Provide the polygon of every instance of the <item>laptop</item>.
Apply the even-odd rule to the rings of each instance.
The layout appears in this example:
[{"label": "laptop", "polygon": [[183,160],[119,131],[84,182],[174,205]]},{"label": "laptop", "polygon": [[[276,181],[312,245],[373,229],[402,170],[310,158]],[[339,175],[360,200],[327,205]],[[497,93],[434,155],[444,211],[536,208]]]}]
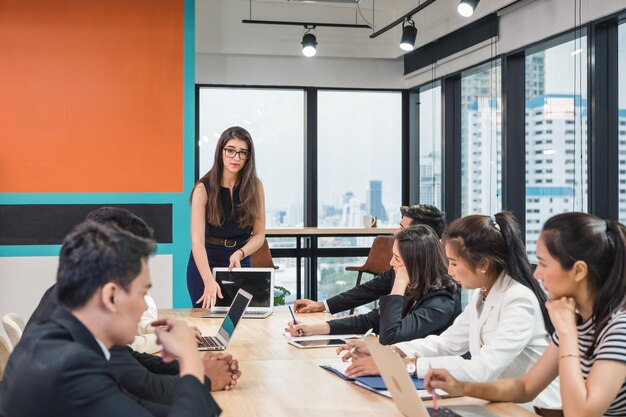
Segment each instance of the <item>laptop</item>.
[{"label": "laptop", "polygon": [[202,341],[197,342],[199,350],[209,350],[214,351],[227,349],[226,348],[234,332],[236,327],[253,296],[242,289],[239,289],[234,298],[218,332],[215,336],[208,336],[202,337]]},{"label": "laptop", "polygon": [[400,356],[386,346],[381,345],[377,338],[367,338],[365,342],[379,370],[387,388],[390,392],[393,400],[400,411],[407,417],[497,417],[482,406],[475,405],[440,407],[435,411],[429,407],[427,408],[418,394],[412,381],[406,369],[404,362]]},{"label": "laptop", "polygon": [[204,317],[224,317],[228,310],[228,308],[239,289],[243,289],[252,295],[253,299],[243,315],[244,318],[265,318],[272,314],[274,305],[274,276],[275,270],[272,268],[236,268],[231,271],[226,268],[217,267],[213,269],[213,275],[220,286],[223,297],[222,299],[217,298],[215,306],[209,311],[201,316]]}]

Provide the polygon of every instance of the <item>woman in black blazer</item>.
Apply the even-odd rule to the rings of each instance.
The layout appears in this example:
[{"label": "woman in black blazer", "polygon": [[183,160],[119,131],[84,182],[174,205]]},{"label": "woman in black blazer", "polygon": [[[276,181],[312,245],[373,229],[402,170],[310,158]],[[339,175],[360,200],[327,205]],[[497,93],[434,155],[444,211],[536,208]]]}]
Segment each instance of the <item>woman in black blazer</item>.
[{"label": "woman in black blazer", "polygon": [[309,335],[364,333],[371,328],[377,333],[382,344],[392,344],[440,333],[450,326],[461,311],[461,305],[458,287],[447,273],[447,262],[438,236],[430,226],[416,225],[403,230],[395,236],[392,259],[390,263],[395,272],[395,279],[390,294],[379,298],[379,308],[363,314],[316,323],[300,323],[296,325],[289,323],[289,330],[292,336]]}]

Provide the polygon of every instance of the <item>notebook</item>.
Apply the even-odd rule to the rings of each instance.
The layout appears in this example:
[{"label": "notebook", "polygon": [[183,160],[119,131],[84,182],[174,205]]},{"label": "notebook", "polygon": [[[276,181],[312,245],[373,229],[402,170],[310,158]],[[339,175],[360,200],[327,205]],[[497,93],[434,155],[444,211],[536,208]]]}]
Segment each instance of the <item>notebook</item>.
[{"label": "notebook", "polygon": [[427,408],[418,393],[407,371],[403,360],[398,354],[387,347],[380,344],[377,339],[372,338],[364,340],[379,370],[387,388],[391,394],[392,399],[400,411],[407,417],[439,417],[443,416],[450,417],[496,417],[495,415],[484,408],[476,405],[441,407],[436,412],[431,408]]},{"label": "notebook", "polygon": [[253,300],[247,308],[244,314],[243,318],[264,318],[272,314],[274,305],[274,274],[275,270],[272,268],[236,268],[231,271],[226,268],[213,268],[213,275],[220,286],[223,297],[222,299],[217,298],[214,308],[201,316],[204,317],[224,317],[238,290],[242,289],[253,296]]},{"label": "notebook", "polygon": [[234,332],[237,325],[246,309],[253,297],[251,294],[242,289],[239,289],[236,294],[231,304],[219,330],[215,336],[209,336],[203,337],[201,342],[198,342],[198,346],[199,350],[224,350],[227,346]]}]

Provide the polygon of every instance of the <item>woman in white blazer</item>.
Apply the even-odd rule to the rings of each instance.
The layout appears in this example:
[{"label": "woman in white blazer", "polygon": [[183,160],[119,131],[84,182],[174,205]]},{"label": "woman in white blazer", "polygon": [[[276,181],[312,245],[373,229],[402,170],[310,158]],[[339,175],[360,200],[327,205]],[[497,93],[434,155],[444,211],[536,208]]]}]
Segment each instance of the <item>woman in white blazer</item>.
[{"label": "woman in white blazer", "polygon": [[[473,215],[458,219],[451,224],[443,238],[449,263],[448,273],[466,289],[477,289],[466,308],[450,327],[440,335],[396,344],[397,351],[406,358],[409,370],[415,368],[418,377],[424,377],[429,367],[445,368],[456,378],[462,381],[489,381],[503,377],[519,377],[527,372],[547,348],[553,328],[545,307],[546,295],[533,277],[516,220],[511,213],[503,212],[493,216]],[[357,346],[357,353],[345,355],[353,358],[353,363],[345,373],[352,376],[375,374],[377,370],[364,345],[351,340],[346,347]],[[557,409],[562,408],[557,380],[538,396],[534,403],[538,408]],[[460,357],[467,352],[471,354],[470,360]]]}]

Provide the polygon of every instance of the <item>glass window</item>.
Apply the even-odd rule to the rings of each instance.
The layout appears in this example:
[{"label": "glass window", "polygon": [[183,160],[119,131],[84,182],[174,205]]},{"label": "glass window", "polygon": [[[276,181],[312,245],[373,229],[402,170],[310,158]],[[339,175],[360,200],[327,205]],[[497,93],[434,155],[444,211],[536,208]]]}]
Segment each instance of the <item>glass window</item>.
[{"label": "glass window", "polygon": [[[526,60],[526,148],[528,152],[526,159],[526,197],[535,199],[538,203],[526,214],[526,249],[531,262],[536,262],[535,250],[538,234],[529,234],[530,230],[537,229],[536,224],[542,225],[550,217],[559,213],[574,211],[587,211],[587,104],[586,99],[587,83],[586,64],[587,60],[586,35],[579,38],[527,55]],[[535,129],[536,123],[541,121],[550,126],[550,130]],[[538,81],[538,87],[528,85],[530,79]],[[560,175],[553,175],[547,170],[557,171]],[[543,139],[544,143],[538,143],[537,139]]]},{"label": "glass window", "polygon": [[318,99],[318,227],[364,227],[364,215],[376,216],[379,227],[395,226],[400,220],[401,190],[402,181],[401,174],[401,92],[319,91]]},{"label": "glass window", "polygon": [[441,86],[438,81],[436,84],[421,89],[419,93],[419,194],[419,203],[426,204],[432,204],[442,209],[442,177],[441,173],[442,165],[441,153],[442,149],[442,126],[441,103]]},{"label": "glass window", "polygon": [[[358,273],[354,271],[346,271],[345,266],[361,266],[365,261],[367,257],[320,257],[318,260],[318,269],[317,273],[318,281],[318,300],[324,300],[348,290],[355,286]],[[366,282],[374,277],[370,274],[363,273],[361,284]],[[364,310],[360,310],[356,312],[366,311],[374,305],[370,305]]]},{"label": "glass window", "polygon": [[[619,110],[618,120],[619,126],[618,130],[619,146],[619,162],[620,166],[626,165],[626,81],[623,77],[619,77],[619,97],[618,101],[619,105]],[[622,23],[617,30],[618,42],[618,74],[626,74],[626,23]],[[626,224],[626,171],[621,170],[619,174],[619,221]]]},{"label": "glass window", "polygon": [[303,189],[304,179],[303,161],[304,155],[304,92],[300,90],[210,88],[206,87],[199,90],[199,132],[198,136],[199,176],[203,175],[212,167],[215,147],[221,133],[230,126],[238,125],[247,129],[251,134],[255,145],[257,174],[263,183],[265,191],[266,228],[291,227],[302,227],[304,218],[303,209],[304,193]]},{"label": "glass window", "polygon": [[501,208],[501,72],[500,61],[498,60],[463,73],[461,80],[461,208],[463,216],[474,213],[489,214],[498,212]]}]

